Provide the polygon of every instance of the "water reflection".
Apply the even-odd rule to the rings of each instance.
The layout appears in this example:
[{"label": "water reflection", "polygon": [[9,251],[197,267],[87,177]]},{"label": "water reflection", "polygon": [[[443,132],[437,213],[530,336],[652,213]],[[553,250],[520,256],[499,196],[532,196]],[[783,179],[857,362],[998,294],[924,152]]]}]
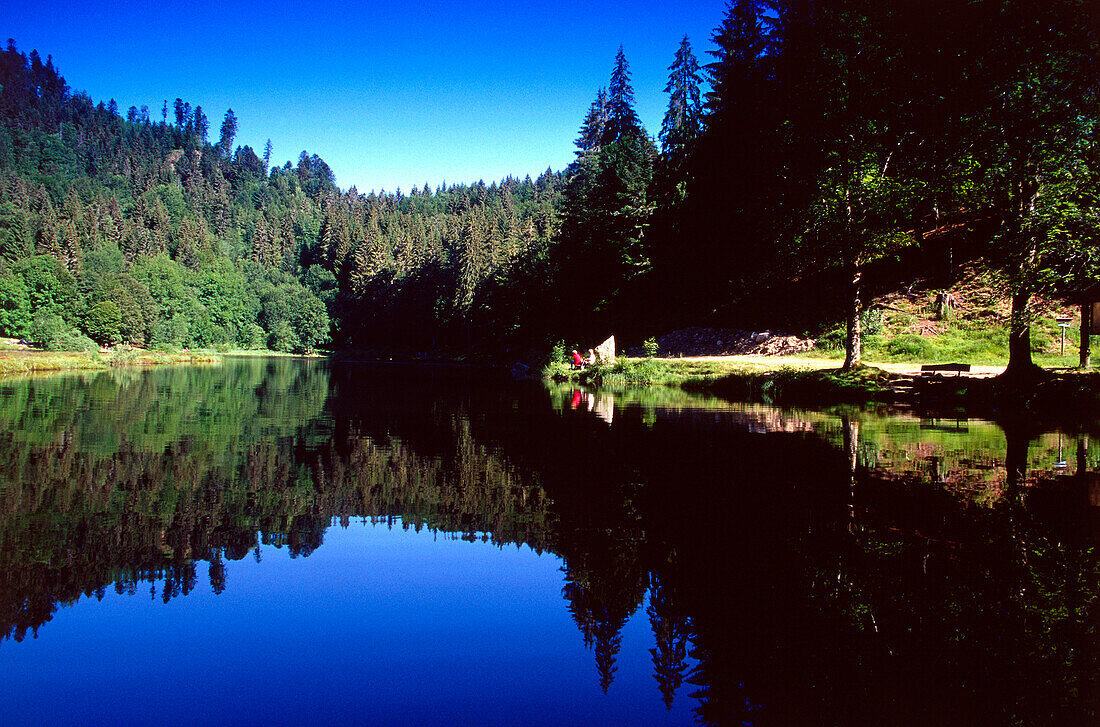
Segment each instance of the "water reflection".
[{"label": "water reflection", "polygon": [[855,411],[785,411],[660,389],[597,392],[488,381],[482,372],[283,361],[242,361],[211,369],[183,368],[13,380],[0,383],[0,631],[7,651],[48,625],[62,605],[148,590],[164,604],[194,593],[232,594],[235,561],[261,559],[274,548],[294,559],[324,551],[331,530],[358,518],[500,546],[520,546],[561,559],[561,603],[591,657],[592,673],[579,675],[612,695],[625,664],[623,637],[632,622],[648,624],[650,693],[668,708],[690,705],[696,720],[708,724],[1076,723],[1094,717],[1097,699],[1097,549],[1100,454],[1095,431],[1045,429],[1028,422],[953,421]]}]

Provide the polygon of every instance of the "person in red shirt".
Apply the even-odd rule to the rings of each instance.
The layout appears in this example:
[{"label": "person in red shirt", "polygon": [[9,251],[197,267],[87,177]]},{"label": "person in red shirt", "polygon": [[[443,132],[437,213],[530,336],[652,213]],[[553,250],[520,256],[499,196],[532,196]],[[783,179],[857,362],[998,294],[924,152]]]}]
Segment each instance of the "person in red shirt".
[{"label": "person in red shirt", "polygon": [[575,369],[584,369],[584,359],[580,353],[576,350],[572,350],[572,367]]}]

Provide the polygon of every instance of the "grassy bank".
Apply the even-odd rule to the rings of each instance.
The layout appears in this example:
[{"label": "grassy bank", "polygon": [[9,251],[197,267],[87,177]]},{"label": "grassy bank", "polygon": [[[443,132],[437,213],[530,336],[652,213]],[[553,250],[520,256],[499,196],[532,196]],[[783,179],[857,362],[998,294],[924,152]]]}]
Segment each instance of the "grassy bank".
[{"label": "grassy bank", "polygon": [[69,370],[96,370],[119,366],[140,366],[174,364],[210,363],[220,360],[220,355],[208,352],[166,352],[129,349],[109,353],[95,352],[51,352],[27,350],[13,351],[0,351],[0,375],[6,375]]},{"label": "grassy bank", "polygon": [[551,364],[544,372],[545,376],[557,381],[596,387],[646,386],[651,385],[676,386],[695,391],[707,391],[731,399],[799,404],[861,403],[871,401],[890,402],[895,397],[889,383],[904,378],[870,366],[850,373],[835,369],[799,368],[783,364],[783,359],[748,363],[736,361],[620,358],[613,362],[593,366],[581,371],[571,371],[566,364]]},{"label": "grassy bank", "polygon": [[822,407],[843,404],[902,404],[925,410],[962,411],[984,416],[1006,416],[1036,414],[1057,418],[1093,417],[1100,408],[1100,372],[1047,372],[1038,378],[1022,381],[1001,378],[948,377],[914,382],[910,377],[870,366],[847,372],[821,366],[826,362],[803,362],[801,367],[785,364],[782,358],[749,362],[720,360],[622,359],[573,372],[565,364],[553,364],[544,369],[544,376],[560,382],[592,387],[671,386],[717,395],[727,399],[794,406]]}]

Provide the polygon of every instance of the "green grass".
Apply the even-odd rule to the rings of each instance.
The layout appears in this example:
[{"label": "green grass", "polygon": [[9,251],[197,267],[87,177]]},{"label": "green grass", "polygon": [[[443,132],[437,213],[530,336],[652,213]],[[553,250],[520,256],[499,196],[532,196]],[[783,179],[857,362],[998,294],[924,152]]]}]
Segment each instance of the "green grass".
[{"label": "green grass", "polygon": [[[1004,317],[1004,308],[998,309],[994,292],[980,289],[968,292],[969,307],[965,313],[957,312],[943,321],[932,320],[931,311],[935,292],[930,292],[914,302],[891,300],[892,309],[874,309],[864,314],[863,360],[885,363],[937,363],[960,362],[976,365],[1006,365],[1008,358],[1008,332]],[[1033,361],[1041,366],[1052,368],[1077,366],[1079,329],[1073,326],[1066,330],[1065,353],[1060,353],[1061,330],[1049,310],[1035,317],[1031,329]],[[844,327],[837,325],[819,336],[819,348],[810,355],[823,358],[843,359]],[[934,326],[937,332],[929,332],[929,326]]]},{"label": "green grass", "polygon": [[133,349],[121,349],[113,353],[87,352],[0,351],[0,375],[14,375],[41,372],[75,370],[100,370],[115,366],[142,366],[151,365],[209,363],[217,361],[221,357],[208,352],[175,352],[145,351]]},{"label": "green grass", "polygon": [[554,381],[594,386],[608,386],[612,387],[642,385],[679,386],[704,383],[744,369],[743,365],[721,361],[683,361],[675,359],[630,359],[621,357],[612,362],[598,364],[581,371],[570,370],[567,363],[551,363],[543,369],[543,376]]}]

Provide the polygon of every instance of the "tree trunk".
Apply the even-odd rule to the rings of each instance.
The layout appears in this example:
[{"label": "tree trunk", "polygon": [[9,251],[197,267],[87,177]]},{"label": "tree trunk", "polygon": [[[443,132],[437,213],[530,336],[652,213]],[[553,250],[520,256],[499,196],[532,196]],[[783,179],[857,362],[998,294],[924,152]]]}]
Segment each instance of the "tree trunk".
[{"label": "tree trunk", "polygon": [[1027,475],[1029,446],[1034,434],[1025,423],[1018,421],[1006,421],[1002,425],[1006,438],[1006,456],[1005,460],[1006,472],[1006,498],[1014,499],[1019,496]]},{"label": "tree trunk", "polygon": [[1078,437],[1076,449],[1076,473],[1079,479],[1084,483],[1084,478],[1087,473],[1087,453],[1089,442],[1087,434],[1082,434]]},{"label": "tree trunk", "polygon": [[846,355],[842,370],[850,370],[861,366],[862,345],[861,318],[862,307],[861,300],[861,279],[862,271],[860,265],[857,263],[852,265],[852,276],[850,282],[850,289],[849,306],[847,318]]},{"label": "tree trunk", "polygon": [[1091,303],[1083,303],[1081,307],[1081,323],[1080,336],[1079,359],[1079,368],[1086,369],[1090,367],[1090,332],[1092,325],[1092,307]]},{"label": "tree trunk", "polygon": [[849,531],[854,533],[856,517],[855,499],[857,482],[856,476],[860,438],[860,422],[842,414],[841,418],[844,447],[848,462],[849,488]]},{"label": "tree trunk", "polygon": [[1030,314],[1028,309],[1031,297],[1030,291],[1024,290],[1019,290],[1013,293],[1011,300],[1010,328],[1009,333],[1009,362],[1003,375],[1009,378],[1033,378],[1039,375],[1042,370],[1031,360]]}]

